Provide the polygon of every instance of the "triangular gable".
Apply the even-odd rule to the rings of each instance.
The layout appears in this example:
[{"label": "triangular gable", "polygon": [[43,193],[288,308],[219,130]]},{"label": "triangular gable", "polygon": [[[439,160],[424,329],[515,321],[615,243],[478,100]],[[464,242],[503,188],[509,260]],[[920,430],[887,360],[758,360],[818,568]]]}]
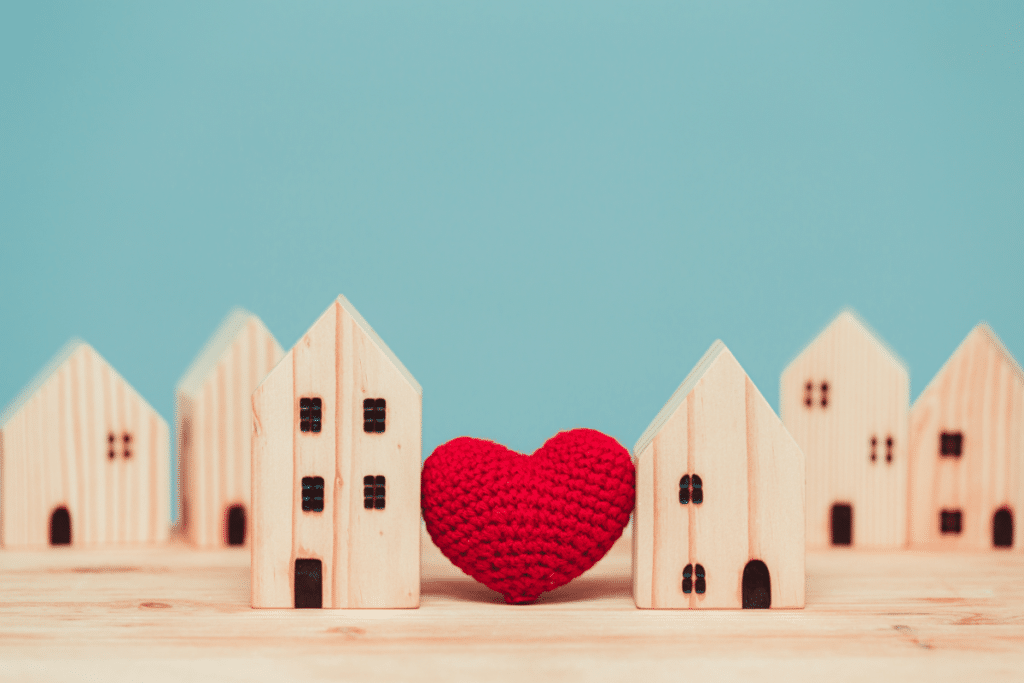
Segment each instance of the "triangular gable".
[{"label": "triangular gable", "polygon": [[882,356],[886,358],[905,372],[910,373],[907,364],[884,340],[853,308],[846,307],[834,318],[806,345],[802,349],[792,361],[786,365],[786,370],[795,365],[808,353],[814,348],[817,343],[836,328],[843,324],[850,324],[875,346]]},{"label": "triangular gable", "polygon": [[965,351],[966,347],[972,340],[981,335],[983,339],[993,347],[1022,384],[1024,384],[1024,370],[991,327],[986,322],[981,322],[973,328],[970,332],[961,342],[932,378],[915,401],[915,407],[918,403],[941,378],[956,358]]},{"label": "triangular gable", "polygon": [[245,309],[236,307],[226,316],[177,384],[176,390],[187,395],[194,396],[198,394],[222,357],[251,321],[255,321],[269,336],[274,337],[258,317]]},{"label": "triangular gable", "polygon": [[642,434],[634,446],[633,453],[634,461],[643,452],[693,389],[697,383],[707,372],[723,351],[728,350],[721,340],[716,340],[679,386]]},{"label": "triangular gable", "polygon": [[403,364],[351,303],[344,296],[339,294],[337,301],[352,318],[399,371],[420,396],[422,396],[422,387]]}]

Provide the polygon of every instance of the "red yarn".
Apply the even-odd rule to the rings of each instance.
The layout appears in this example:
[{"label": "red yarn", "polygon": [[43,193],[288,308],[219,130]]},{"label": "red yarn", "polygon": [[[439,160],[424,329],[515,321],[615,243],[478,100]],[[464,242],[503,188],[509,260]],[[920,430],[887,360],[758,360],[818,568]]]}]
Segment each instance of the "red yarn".
[{"label": "red yarn", "polygon": [[635,503],[635,471],[629,453],[614,439],[595,430],[577,429],[556,434],[531,456],[525,456],[490,441],[462,436],[437,447],[424,464],[422,474],[422,505],[427,531],[445,556],[464,572],[503,595],[508,604],[532,603],[543,592],[562,586],[594,565],[621,535]]}]

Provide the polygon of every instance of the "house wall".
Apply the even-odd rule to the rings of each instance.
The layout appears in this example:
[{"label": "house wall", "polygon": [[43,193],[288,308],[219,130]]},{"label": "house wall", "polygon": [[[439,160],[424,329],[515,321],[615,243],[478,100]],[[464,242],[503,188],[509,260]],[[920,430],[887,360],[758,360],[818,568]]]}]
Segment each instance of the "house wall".
[{"label": "house wall", "polygon": [[[819,548],[831,546],[831,510],[834,503],[847,503],[853,507],[852,546],[864,548],[897,548],[906,546],[907,518],[909,375],[903,366],[849,314],[840,317],[784,371],[781,382],[780,417],[806,455],[807,507],[806,531],[808,547]],[[822,381],[828,383],[828,406],[820,407]],[[811,408],[805,404],[807,381],[813,384]],[[893,459],[888,463],[886,439],[893,438]],[[871,438],[876,438],[876,460],[871,461]]]},{"label": "house wall", "polygon": [[[294,563],[296,559],[321,559],[324,607],[416,607],[419,603],[419,473],[421,465],[421,397],[341,305],[333,304],[254,393],[252,606],[257,607],[292,607],[294,603]],[[323,402],[323,430],[319,435],[298,430],[299,400],[304,397],[320,397]],[[383,434],[363,432],[363,398],[386,398],[388,424]],[[326,480],[323,513],[301,511],[301,479],[318,475]],[[369,475],[386,477],[386,509],[366,510],[363,506],[363,477]]]},{"label": "house wall", "polygon": [[[637,502],[634,517],[634,598],[639,607],[668,608],[742,608],[742,575],[748,560],[761,559],[771,571],[772,608],[802,607],[804,603],[804,466],[802,453],[728,350],[719,356],[637,459]],[[705,566],[707,589],[703,595],[682,593],[682,569],[687,563]],[[702,505],[679,503],[679,480],[685,474],[701,476],[704,492]]]},{"label": "house wall", "polygon": [[226,545],[226,511],[232,504],[244,505],[251,526],[250,488],[251,478],[252,393],[263,378],[281,359],[283,352],[271,334],[255,318],[251,318],[219,360],[199,392],[194,397],[180,391],[177,395],[176,431],[178,436],[183,503],[183,529],[188,540],[201,548]]},{"label": "house wall", "polygon": [[[5,547],[48,546],[51,513],[59,506],[67,506],[72,522],[72,545],[166,541],[169,535],[170,477],[168,424],[87,345],[79,345],[3,428],[2,514],[0,540]],[[115,458],[108,457],[108,435],[116,434]],[[123,434],[130,433],[130,458],[124,458]]]},{"label": "house wall", "polygon": [[[1014,517],[1014,551],[1021,552],[1021,516],[1024,512],[1024,384],[1019,369],[1005,357],[1004,352],[983,327],[972,332],[914,404],[910,414],[911,455],[910,522],[910,541],[914,547],[948,550],[979,550],[992,548],[992,518],[995,511],[1005,505],[1012,509]],[[943,431],[963,433],[963,450],[960,458],[940,457],[940,436]],[[962,510],[962,534],[940,534],[939,522],[941,509]]]}]

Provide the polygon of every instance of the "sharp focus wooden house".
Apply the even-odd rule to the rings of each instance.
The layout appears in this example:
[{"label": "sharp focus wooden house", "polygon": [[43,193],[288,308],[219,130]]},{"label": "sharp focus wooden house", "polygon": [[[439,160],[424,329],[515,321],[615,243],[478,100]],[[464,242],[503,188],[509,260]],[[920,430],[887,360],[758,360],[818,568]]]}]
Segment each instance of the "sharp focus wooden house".
[{"label": "sharp focus wooden house", "polygon": [[253,607],[413,608],[419,605],[422,388],[346,298],[340,295],[264,380],[253,394],[252,491],[253,514],[251,598]]},{"label": "sharp focus wooden house", "polygon": [[284,353],[277,341],[258,317],[242,309],[234,309],[224,320],[176,386],[176,421],[182,501],[181,527],[187,539],[196,546],[210,547],[246,544],[250,502],[251,476],[252,393],[266,374],[279,362]]},{"label": "sharp focus wooden house", "polygon": [[800,608],[804,606],[804,456],[792,437],[725,345],[717,340],[665,405],[634,447],[637,485],[633,543],[633,595],[638,608]]},{"label": "sharp focus wooden house", "polygon": [[974,328],[916,400],[910,412],[910,542],[913,547],[946,550],[1012,549],[1018,552],[1024,547],[1015,523],[1024,508],[1024,371],[987,324],[980,324]]},{"label": "sharp focus wooden house", "polygon": [[170,520],[170,448],[167,422],[89,345],[74,339],[65,346],[0,417],[0,544],[6,547],[148,543],[168,540]]},{"label": "sharp focus wooden house", "polygon": [[807,547],[820,548],[832,545],[889,549],[906,547],[907,523],[909,375],[904,363],[849,309],[833,320],[796,358],[782,373],[780,387],[780,415],[806,456]]}]

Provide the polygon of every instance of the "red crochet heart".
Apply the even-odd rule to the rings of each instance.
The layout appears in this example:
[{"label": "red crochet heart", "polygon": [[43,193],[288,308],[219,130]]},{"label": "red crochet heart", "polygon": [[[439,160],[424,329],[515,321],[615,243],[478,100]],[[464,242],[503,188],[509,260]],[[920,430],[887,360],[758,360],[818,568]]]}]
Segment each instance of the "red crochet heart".
[{"label": "red crochet heart", "polygon": [[461,436],[436,448],[424,464],[422,474],[422,507],[428,533],[445,556],[464,572],[503,595],[508,604],[532,603],[541,593],[562,586],[594,565],[620,536],[634,506],[635,492],[634,468],[628,452],[614,439],[595,430],[578,429],[557,434],[531,456],[519,454],[491,441]]}]

